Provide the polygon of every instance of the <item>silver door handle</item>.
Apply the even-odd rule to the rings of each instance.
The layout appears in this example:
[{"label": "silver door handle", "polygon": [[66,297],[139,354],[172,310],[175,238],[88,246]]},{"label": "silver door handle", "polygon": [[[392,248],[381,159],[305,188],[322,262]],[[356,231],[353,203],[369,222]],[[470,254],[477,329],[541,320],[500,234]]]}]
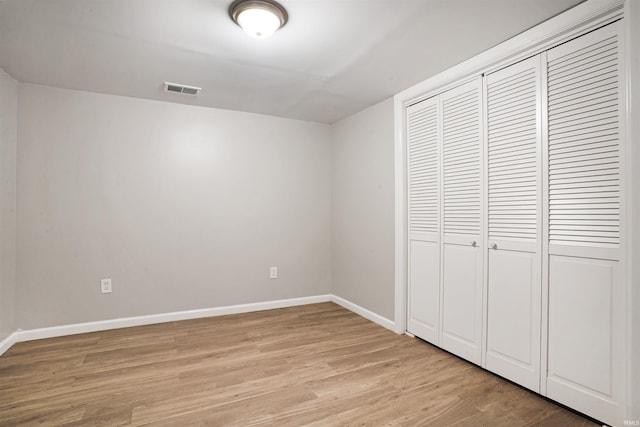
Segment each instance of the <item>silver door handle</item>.
[{"label": "silver door handle", "polygon": [[496,250],[498,249],[498,247],[496,243],[492,243],[490,246],[491,249]]},{"label": "silver door handle", "polygon": [[477,245],[477,243],[475,240],[471,242],[471,246],[474,247],[478,246]]}]

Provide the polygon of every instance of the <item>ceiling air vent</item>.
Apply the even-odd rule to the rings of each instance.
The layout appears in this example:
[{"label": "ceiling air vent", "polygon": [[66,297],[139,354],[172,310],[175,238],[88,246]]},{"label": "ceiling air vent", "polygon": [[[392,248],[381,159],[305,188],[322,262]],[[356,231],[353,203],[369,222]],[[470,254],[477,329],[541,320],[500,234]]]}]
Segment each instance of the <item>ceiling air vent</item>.
[{"label": "ceiling air vent", "polygon": [[202,88],[172,83],[166,82],[164,84],[164,90],[167,92],[172,92],[190,95],[198,95]]}]

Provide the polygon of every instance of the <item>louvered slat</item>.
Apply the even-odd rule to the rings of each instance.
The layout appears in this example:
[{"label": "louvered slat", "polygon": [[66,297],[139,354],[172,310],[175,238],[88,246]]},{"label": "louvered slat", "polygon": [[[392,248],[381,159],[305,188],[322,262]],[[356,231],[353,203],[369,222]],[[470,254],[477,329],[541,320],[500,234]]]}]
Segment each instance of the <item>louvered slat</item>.
[{"label": "louvered slat", "polygon": [[481,195],[481,130],[480,126],[481,100],[481,91],[479,85],[474,82],[442,96],[443,180],[443,226],[445,235],[479,235],[480,231]]},{"label": "louvered slat", "polygon": [[549,149],[549,239],[551,244],[576,244],[600,247],[618,247],[620,236],[620,161],[618,123],[619,100],[618,91],[618,36],[614,34],[604,39],[590,44],[565,55],[555,55],[550,51],[548,67]]},{"label": "louvered slat", "polygon": [[434,98],[409,107],[407,111],[408,176],[409,226],[410,232],[439,233],[439,196],[438,139],[439,134],[438,123],[438,105]]},{"label": "louvered slat", "polygon": [[537,185],[538,125],[537,104],[539,75],[537,58],[533,58],[487,77],[487,87],[488,207],[488,231],[489,239],[504,239],[535,242],[537,237]]}]

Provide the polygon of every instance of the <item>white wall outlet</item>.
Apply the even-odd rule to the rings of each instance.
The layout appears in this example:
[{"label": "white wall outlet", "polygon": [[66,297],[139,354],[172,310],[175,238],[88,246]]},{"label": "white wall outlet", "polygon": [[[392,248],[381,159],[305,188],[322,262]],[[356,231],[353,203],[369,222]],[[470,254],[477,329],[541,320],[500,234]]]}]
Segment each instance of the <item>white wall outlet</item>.
[{"label": "white wall outlet", "polygon": [[277,279],[278,277],[278,268],[274,266],[275,267],[270,267],[270,279]]},{"label": "white wall outlet", "polygon": [[112,291],[112,284],[111,279],[102,279],[101,282],[101,293],[105,294],[106,293],[111,293]]}]

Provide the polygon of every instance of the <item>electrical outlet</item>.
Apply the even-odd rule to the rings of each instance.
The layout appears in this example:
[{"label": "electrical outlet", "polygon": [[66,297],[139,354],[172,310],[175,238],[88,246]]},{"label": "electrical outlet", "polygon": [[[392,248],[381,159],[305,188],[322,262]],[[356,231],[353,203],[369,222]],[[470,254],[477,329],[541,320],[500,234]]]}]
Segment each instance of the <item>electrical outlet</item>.
[{"label": "electrical outlet", "polygon": [[112,284],[111,279],[102,279],[101,282],[101,293],[105,294],[106,293],[111,293],[112,291]]},{"label": "electrical outlet", "polygon": [[270,267],[270,279],[277,279],[278,277],[278,268],[274,266],[275,267]]}]

